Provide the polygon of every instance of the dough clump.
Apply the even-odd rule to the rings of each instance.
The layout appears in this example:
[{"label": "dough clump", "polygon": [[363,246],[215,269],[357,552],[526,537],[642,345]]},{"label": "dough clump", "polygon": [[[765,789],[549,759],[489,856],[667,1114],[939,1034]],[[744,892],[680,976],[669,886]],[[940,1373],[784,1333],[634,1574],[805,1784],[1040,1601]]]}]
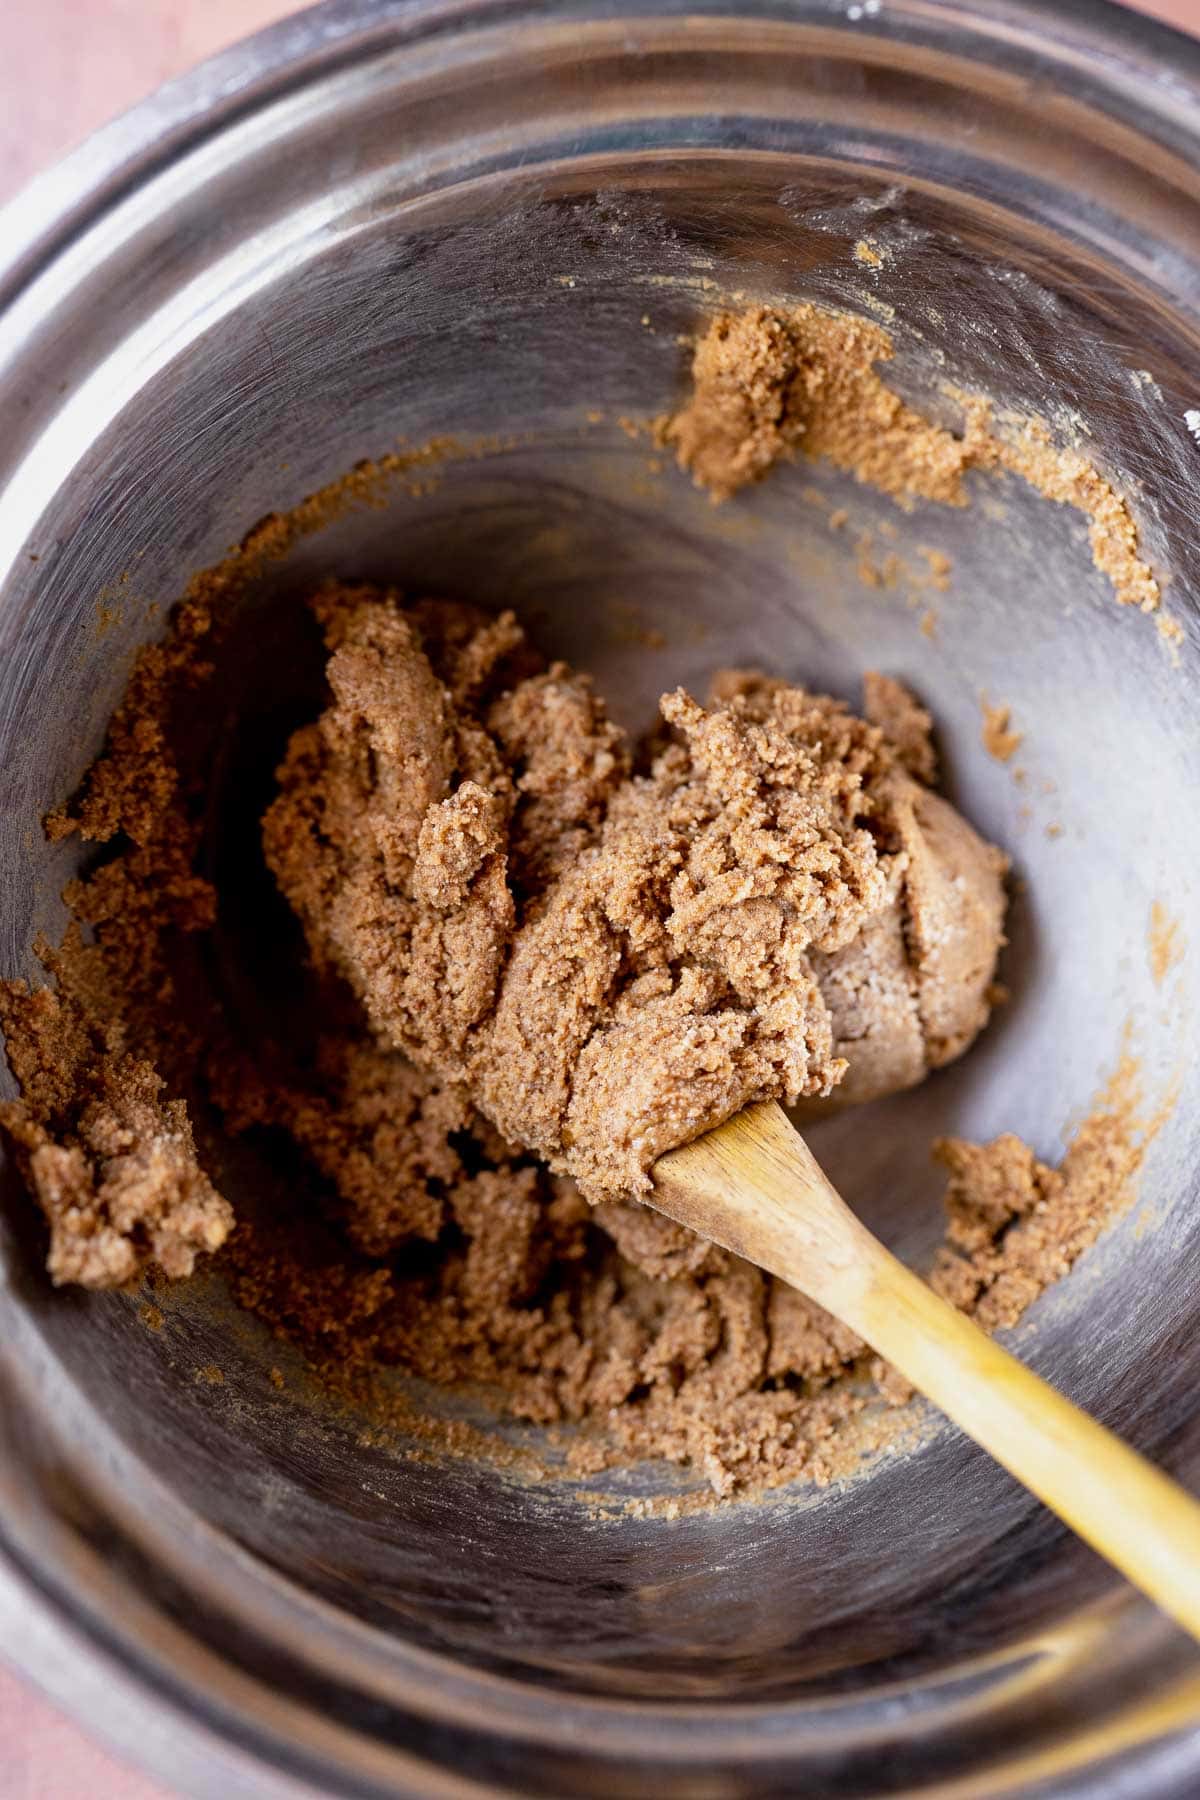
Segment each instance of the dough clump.
[{"label": "dough clump", "polygon": [[0,1025],[24,1098],[0,1105],[0,1121],[12,1138],[27,1179],[51,1229],[47,1265],[52,1281],[96,1288],[124,1286],[154,1264],[173,1279],[192,1274],[198,1254],[219,1250],[229,1236],[234,1212],[200,1167],[185,1101],[162,1098],[163,1079],[147,1061],[122,1050],[120,1034],[89,1020],[79,1006],[44,987],[30,993],[24,983],[0,983]]},{"label": "dough clump", "polygon": [[303,925],[314,963],[343,977],[358,996],[376,1040],[468,1098],[508,1143],[522,1145],[600,1204],[646,1192],[655,1158],[756,1101],[860,1100],[911,1085],[964,1050],[985,1023],[1004,916],[1003,859],[927,784],[934,771],[929,718],[895,681],[868,677],[864,720],[836,701],[750,670],[720,674],[707,707],[679,689],[662,698],[663,735],[643,767],[586,679],[563,665],[520,675],[532,656],[514,619],[431,602],[407,608],[392,594],[340,587],[316,602],[329,649],[330,705],[292,738],[263,834],[267,862]]},{"label": "dough clump", "polygon": [[[997,424],[992,403],[982,395],[956,394],[963,411],[961,431],[952,431],[907,404],[878,373],[896,355],[892,335],[870,320],[805,304],[786,309],[759,305],[715,315],[693,347],[691,395],[677,412],[656,422],[658,438],[717,504],[768,475],[777,463],[800,456],[830,463],[909,508],[919,500],[960,507],[969,504],[968,475],[997,470],[1016,476],[1049,501],[1074,508],[1086,520],[1093,564],[1107,578],[1118,601],[1151,614],[1161,610],[1160,584],[1142,555],[1139,530],[1125,498],[1080,449],[1058,445],[1044,420],[1021,416]],[[1179,623],[1160,614],[1159,632],[1168,643],[1178,639]]]},{"label": "dough clump", "polygon": [[[239,1300],[372,1421],[461,1454],[498,1450],[399,1394],[387,1372],[486,1389],[510,1417],[550,1428],[576,1476],[652,1457],[691,1467],[717,1496],[852,1468],[872,1384],[891,1402],[906,1392],[859,1340],[796,1292],[626,1197],[658,1143],[684,1124],[672,1107],[709,1043],[697,1111],[734,1105],[749,1082],[852,1098],[901,1087],[964,1046],[987,1013],[989,972],[1001,924],[1000,859],[936,796],[929,716],[897,682],[868,676],[862,718],[755,673],[721,676],[706,707],[677,695],[652,746],[630,745],[582,678],[542,664],[510,619],[343,586],[317,599],[332,665],[325,713],[293,738],[264,834],[271,859],[307,931],[316,970],[300,968],[275,903],[244,954],[254,983],[265,951],[296,1000],[285,1025],[212,1002],[207,972],[263,875],[247,807],[245,852],[223,864],[204,848],[209,782],[188,733],[201,701],[220,692],[220,612],[204,595],[181,606],[162,645],[145,652],[81,797],[51,823],[108,847],[66,890],[72,923],[61,947],[37,946],[58,991],[0,983],[0,1023],[21,1097],[0,1114],[49,1223],[53,1278],[104,1288],[187,1271],[211,1248]],[[989,1146],[944,1143],[949,1229],[931,1276],[946,1296],[990,1325],[1009,1323],[1077,1258],[1131,1188],[1145,1134],[1129,1083],[1103,1098],[1055,1170],[1010,1137]],[[211,1183],[231,1138],[283,1181],[242,1182],[238,1222]],[[561,1169],[577,1165],[592,1197],[525,1151],[527,1111]],[[624,1091],[623,1043],[657,1054]],[[611,1078],[606,1092],[577,1075],[585,1054]],[[574,1038],[552,1027],[561,993]]]}]

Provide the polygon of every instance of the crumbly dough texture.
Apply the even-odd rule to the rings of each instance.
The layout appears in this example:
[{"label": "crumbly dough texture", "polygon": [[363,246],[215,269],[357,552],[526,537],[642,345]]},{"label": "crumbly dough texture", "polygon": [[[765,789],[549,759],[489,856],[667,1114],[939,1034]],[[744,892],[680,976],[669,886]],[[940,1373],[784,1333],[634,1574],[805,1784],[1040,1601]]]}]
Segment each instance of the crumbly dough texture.
[{"label": "crumbly dough texture", "polygon": [[163,1080],[148,1062],[121,1049],[120,1034],[91,1022],[78,1005],[43,988],[31,993],[24,983],[0,984],[0,1018],[11,1066],[22,1086],[23,1100],[0,1105],[0,1122],[7,1130],[51,1231],[47,1265],[52,1281],[96,1288],[126,1285],[153,1264],[171,1278],[191,1275],[199,1254],[217,1250],[229,1235],[234,1213],[199,1166],[185,1103],[162,1098]]},{"label": "crumbly dough texture", "polygon": [[[221,632],[266,567],[305,533],[425,471],[445,445],[370,465],[257,528],[223,564],[194,578],[161,643],[144,651],[81,795],[46,821],[50,836],[82,835],[106,854],[64,894],[73,922],[61,947],[36,946],[55,988],[0,985],[0,1027],[21,1095],[0,1116],[47,1221],[52,1277],[98,1287],[185,1273],[212,1250],[243,1304],[301,1349],[328,1383],[386,1417],[381,1369],[485,1387],[515,1419],[572,1427],[567,1464],[580,1474],[645,1456],[687,1464],[719,1495],[833,1473],[848,1420],[876,1393],[901,1401],[905,1388],[846,1330],[797,1293],[628,1198],[658,1150],[763,1093],[855,1100],[904,1087],[963,1048],[984,1022],[1002,917],[999,857],[938,797],[929,715],[894,681],[866,678],[864,717],[750,671],[719,677],[706,705],[672,694],[653,757],[624,741],[583,677],[540,662],[509,618],[338,586],[315,602],[330,650],[328,707],[291,742],[265,832],[266,854],[303,927],[318,975],[308,1036],[276,1044],[195,991],[194,958],[246,870],[219,893],[200,867],[209,771],[189,750],[186,722],[205,706]],[[825,457],[899,499],[962,503],[971,467],[1002,466],[1088,517],[1094,554],[1122,599],[1152,610],[1160,600],[1126,505],[1088,463],[1028,422],[1001,439],[969,396],[962,439],[923,419],[882,385],[888,334],[848,316],[758,308],[716,319],[695,350],[695,395],[660,431],[717,499],[799,451]],[[985,1146],[945,1142],[948,1232],[931,1276],[936,1286],[989,1327],[1008,1324],[1079,1255],[1130,1191],[1145,1133],[1125,1082],[1102,1097],[1055,1170],[1010,1136]],[[208,1176],[217,1142],[232,1133],[285,1160],[286,1193],[237,1221]]]},{"label": "crumbly dough texture", "polygon": [[[685,406],[656,424],[659,438],[717,503],[763,477],[781,460],[800,455],[828,461],[907,506],[921,499],[960,507],[968,502],[965,478],[972,470],[1003,470],[1020,478],[1048,500],[1077,509],[1087,520],[1093,563],[1107,577],[1119,602],[1153,613],[1161,607],[1160,585],[1140,551],[1138,528],[1124,498],[1081,450],[1056,444],[1044,421],[1019,417],[997,429],[992,403],[980,394],[951,393],[962,409],[962,430],[956,433],[927,419],[887,387],[878,370],[894,356],[894,341],[883,327],[858,317],[805,304],[786,309],[760,305],[717,314],[695,344],[692,367],[693,391]],[[1159,627],[1169,640],[1178,629],[1164,618]]]},{"label": "crumbly dough texture", "polygon": [[[188,599],[164,645],[147,654],[78,804],[53,822],[111,845],[107,860],[67,892],[78,929],[47,960],[59,993],[4,989],[5,1047],[24,1094],[4,1115],[50,1223],[55,1277],[112,1286],[156,1263],[178,1273],[229,1233],[219,1258],[241,1303],[304,1351],[329,1385],[387,1418],[386,1368],[487,1389],[512,1417],[571,1432],[566,1460],[579,1475],[649,1456],[691,1467],[717,1496],[836,1472],[846,1425],[875,1392],[899,1402],[907,1391],[855,1337],[800,1295],[609,1188],[636,1178],[660,1133],[683,1123],[640,1085],[595,1097],[621,1127],[610,1145],[586,1113],[568,1143],[573,1097],[532,1105],[529,1070],[563,1069],[560,1006],[614,1085],[626,1068],[613,1042],[663,1050],[671,1092],[680,1018],[715,1048],[698,1089],[717,1115],[745,1079],[824,1090],[845,1060],[835,1096],[896,1090],[963,1046],[982,1022],[1001,917],[1000,860],[926,784],[935,773],[928,714],[894,681],[868,678],[862,718],[756,673],[723,675],[706,706],[672,696],[669,737],[643,767],[584,679],[540,663],[510,619],[341,586],[316,597],[332,663],[326,712],[291,741],[264,843],[325,975],[311,1043],[287,1046],[236,1037],[221,1010],[187,1005],[182,962],[226,901],[198,872],[204,785],[186,770],[179,725],[204,689],[220,612],[207,593]],[[1110,1100],[1085,1125],[1059,1171],[1016,1142],[948,1146],[950,1229],[933,1280],[988,1323],[1007,1322],[1088,1243],[1127,1186],[1140,1155],[1126,1105]],[[290,1149],[287,1199],[236,1222],[205,1176],[203,1146],[216,1131]],[[594,1193],[527,1152],[527,1116]],[[500,1019],[525,1073],[510,1088],[495,1050]],[[43,1171],[64,1165],[78,1177],[68,1204]],[[195,1145],[180,1098],[199,1069]],[[580,945],[599,946],[603,980],[582,977]],[[591,935],[572,939],[544,927],[580,913]],[[362,932],[377,905],[390,930]]]},{"label": "crumbly dough texture", "polygon": [[393,595],[334,590],[318,601],[328,640],[331,707],[293,740],[263,832],[267,861],[304,925],[312,955],[351,983],[379,1040],[464,1092],[502,1135],[574,1179],[589,1200],[617,1200],[646,1191],[655,1157],[758,1100],[827,1098],[851,1067],[853,1097],[908,1085],[959,1053],[983,1026],[1001,933],[1004,859],[911,773],[932,770],[928,717],[896,683],[873,677],[867,703],[896,727],[899,745],[836,702],[754,673],[726,672],[708,709],[680,690],[662,698],[669,740],[643,775],[585,679],[560,665],[506,687],[503,661],[527,647],[512,616],[473,621],[465,610],[408,612]]}]

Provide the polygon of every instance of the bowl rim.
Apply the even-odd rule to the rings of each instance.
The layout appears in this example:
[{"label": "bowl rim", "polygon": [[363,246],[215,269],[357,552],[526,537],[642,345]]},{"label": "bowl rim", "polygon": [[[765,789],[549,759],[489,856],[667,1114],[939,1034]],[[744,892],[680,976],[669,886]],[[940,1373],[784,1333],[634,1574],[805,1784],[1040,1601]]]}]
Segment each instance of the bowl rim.
[{"label": "bowl rim", "polygon": [[[33,177],[0,210],[0,310],[72,241],[141,181],[253,110],[301,85],[383,48],[395,49],[449,29],[550,22],[589,10],[580,0],[319,0],[205,58],[90,134],[73,149]],[[895,0],[870,12],[849,0],[747,0],[693,0],[689,13],[838,24],[866,36],[890,32],[902,21],[957,26],[980,41],[1022,42],[1054,63],[1061,76],[1102,85],[1127,120],[1151,136],[1154,123],[1170,126],[1172,146],[1200,155],[1200,85],[1200,38],[1115,0]],[[633,17],[680,12],[679,0],[614,0],[605,15]]]},{"label": "bowl rim", "polygon": [[[103,126],[31,181],[0,212],[0,313],[110,211],[148,180],[251,113],[340,70],[439,36],[498,26],[551,25],[594,15],[590,0],[320,0],[200,62]],[[870,37],[911,29],[959,32],[978,49],[1016,43],[1037,52],[1069,95],[1105,99],[1106,109],[1148,139],[1167,144],[1200,171],[1200,39],[1112,0],[890,0],[876,11],[841,0],[612,0],[602,8],[606,19],[692,14],[816,24]],[[0,1533],[0,1655],[99,1739],[178,1789],[200,1794],[314,1797],[331,1791],[266,1760],[274,1739],[229,1734],[124,1662],[89,1629],[51,1573],[22,1558]],[[1164,1791],[1186,1792],[1189,1779],[1200,1780],[1200,1723],[1162,1725],[1152,1698],[1146,1705],[1145,1774],[1161,1766]],[[423,1765],[408,1793],[427,1799],[491,1792],[474,1781]]]}]

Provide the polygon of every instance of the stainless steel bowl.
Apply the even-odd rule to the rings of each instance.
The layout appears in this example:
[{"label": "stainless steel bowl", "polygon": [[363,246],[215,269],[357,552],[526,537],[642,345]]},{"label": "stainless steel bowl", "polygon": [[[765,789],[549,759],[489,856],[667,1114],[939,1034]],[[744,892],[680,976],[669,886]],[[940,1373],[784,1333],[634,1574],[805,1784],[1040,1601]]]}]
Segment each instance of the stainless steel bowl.
[{"label": "stainless steel bowl", "polygon": [[[913,1096],[821,1125],[814,1141],[847,1192],[904,1253],[920,1259],[938,1228],[931,1134],[1017,1129],[1050,1154],[1116,1060],[1129,1019],[1150,1096],[1180,1095],[1147,1160],[1141,1200],[1015,1332],[1017,1351],[1186,1480],[1200,1481],[1196,954],[1156,987],[1145,944],[1153,900],[1192,930],[1199,859],[1197,447],[1186,416],[1200,405],[1200,52],[1184,39],[1108,6],[1007,0],[761,0],[734,10],[708,0],[347,0],[292,19],[170,86],[31,187],[0,228],[0,867],[0,968],[31,973],[34,930],[57,931],[74,851],[42,842],[37,820],[78,781],[140,645],[184,582],[270,508],[296,499],[365,454],[451,432],[471,451],[446,461],[435,492],[353,514],[304,544],[250,602],[210,718],[216,800],[269,766],[293,665],[297,589],[317,571],[348,569],[518,606],[642,721],[660,688],[734,658],[765,662],[852,697],[864,665],[905,676],[937,709],[956,793],[981,827],[1013,850],[1020,875],[1007,973],[1015,999],[973,1055]],[[207,1283],[174,1296],[163,1333],[146,1332],[130,1299],[48,1290],[37,1223],[9,1171],[0,1275],[0,1632],[5,1650],[57,1697],[179,1786],[204,1794],[727,1796],[1193,1795],[1200,1790],[1200,1674],[1193,1649],[956,1434],[929,1421],[912,1446],[841,1486],[685,1518],[594,1517],[568,1480],[525,1485],[475,1462],[411,1460],[263,1380],[279,1353]],[[726,293],[815,298],[891,319],[901,388],[943,409],[946,379],[1058,416],[1129,487],[1185,637],[1174,667],[1150,620],[1119,608],[1090,563],[1080,519],[1019,489],[979,487],[969,510],[904,513],[828,470],[798,467],[718,511],[616,424],[670,406],[685,378],[678,337]],[[856,579],[854,538],[868,529],[912,570],[929,544],[954,559],[932,640],[903,592]],[[1026,785],[979,748],[979,690],[1014,705]],[[207,970],[227,1006],[253,1003],[254,946],[231,927]],[[222,1178],[243,1198],[271,1172],[231,1152]],[[641,1469],[617,1482],[627,1496],[667,1490],[670,1474]],[[879,270],[852,258],[865,234],[887,249]],[[849,507],[851,530],[830,533],[827,506]],[[218,1361],[224,1386],[192,1378]]]}]

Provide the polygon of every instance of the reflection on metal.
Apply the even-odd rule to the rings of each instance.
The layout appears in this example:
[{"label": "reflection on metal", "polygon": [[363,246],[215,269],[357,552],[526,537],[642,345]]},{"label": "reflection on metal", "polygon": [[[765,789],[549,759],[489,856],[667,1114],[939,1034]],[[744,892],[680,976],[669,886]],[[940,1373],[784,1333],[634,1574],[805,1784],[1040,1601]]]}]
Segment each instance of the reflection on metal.
[{"label": "reflection on metal", "polygon": [[[130,662],[191,570],[217,559],[254,521],[370,455],[446,433],[486,449],[299,544],[231,637],[211,723],[214,814],[251,830],[254,801],[315,670],[296,597],[322,571],[352,571],[517,607],[642,723],[661,689],[732,661],[764,662],[853,699],[864,666],[903,676],[937,712],[956,797],[1021,875],[1005,976],[1015,995],[974,1054],[911,1096],[819,1123],[812,1142],[838,1185],[901,1252],[919,1260],[937,1231],[931,1135],[1019,1130],[1047,1155],[1112,1067],[1129,1017],[1151,1097],[1184,1069],[1181,1101],[1150,1152],[1143,1188],[1154,1229],[1123,1220],[1021,1327],[1022,1354],[1187,1479],[1199,1477],[1196,973],[1186,957],[1159,993],[1144,948],[1152,901],[1188,922],[1199,878],[1194,444],[1179,423],[1193,406],[1200,339],[1200,70],[1194,45],[1108,9],[896,0],[856,21],[818,0],[745,7],[344,2],[285,23],[170,88],[35,185],[0,228],[0,969],[29,972],[32,933],[56,930],[73,848],[42,844],[37,820],[72,787],[95,749]],[[527,1482],[360,1443],[354,1423],[265,1379],[279,1357],[209,1282],[163,1298],[166,1329],[149,1334],[127,1299],[48,1292],[28,1206],[7,1199],[0,1310],[0,1643],[123,1745],[196,1792],[462,1794],[478,1787],[619,1797],[811,1793],[1190,1795],[1200,1790],[1196,1653],[954,1433],[930,1429],[844,1487],[675,1519],[595,1516],[569,1481]],[[676,402],[697,315],[732,294],[892,308],[900,390],[945,411],[945,381],[1069,421],[1130,493],[1185,637],[1174,668],[1148,619],[1117,608],[1070,513],[980,479],[968,510],[906,512],[824,468],[796,467],[719,510],[623,428]],[[204,974],[249,1023],[271,994],[270,946],[252,917],[230,920]],[[865,537],[914,570],[932,545],[953,566],[948,588],[914,609],[902,585],[862,586],[856,546]],[[979,690],[1020,706],[1025,788],[977,748]],[[271,1174],[242,1146],[220,1172],[237,1204],[251,1208]],[[614,1483],[629,1498],[679,1488],[679,1477],[643,1468]],[[867,233],[884,260],[867,275],[852,250]],[[190,1380],[217,1360],[221,1388]]]}]

